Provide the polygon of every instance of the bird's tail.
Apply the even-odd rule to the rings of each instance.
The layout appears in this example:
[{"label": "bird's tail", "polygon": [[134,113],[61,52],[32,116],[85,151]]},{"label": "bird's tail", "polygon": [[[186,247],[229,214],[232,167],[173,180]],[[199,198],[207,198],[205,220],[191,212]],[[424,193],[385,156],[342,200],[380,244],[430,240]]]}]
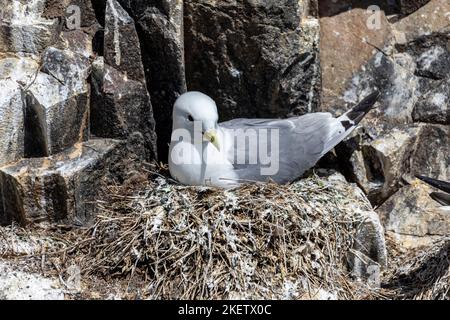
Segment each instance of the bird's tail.
[{"label": "bird's tail", "polygon": [[361,121],[372,109],[377,101],[380,95],[380,91],[375,91],[365,98],[359,104],[337,119],[333,119],[333,124],[332,128],[330,132],[330,138],[326,142],[323,150],[322,155],[324,155],[334,148],[338,144],[349,136]]},{"label": "bird's tail", "polygon": [[425,176],[417,175],[416,177],[426,183],[432,186],[445,192],[450,193],[450,183],[448,182],[438,180],[430,178]]},{"label": "bird's tail", "polygon": [[362,120],[373,108],[375,104],[380,96],[380,91],[375,91],[365,98],[356,106],[339,118],[342,124],[347,130],[359,124]]}]

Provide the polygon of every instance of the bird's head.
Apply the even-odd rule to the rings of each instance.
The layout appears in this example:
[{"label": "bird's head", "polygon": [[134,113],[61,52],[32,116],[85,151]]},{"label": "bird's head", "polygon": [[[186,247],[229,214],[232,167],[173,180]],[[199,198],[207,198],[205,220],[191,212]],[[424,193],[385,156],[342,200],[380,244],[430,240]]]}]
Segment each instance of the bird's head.
[{"label": "bird's head", "polygon": [[211,143],[220,151],[220,143],[218,139],[218,115],[216,103],[208,96],[199,92],[187,92],[178,98],[174,105],[173,114],[173,130],[183,129],[188,131],[192,138],[199,136],[203,138],[203,141]]}]

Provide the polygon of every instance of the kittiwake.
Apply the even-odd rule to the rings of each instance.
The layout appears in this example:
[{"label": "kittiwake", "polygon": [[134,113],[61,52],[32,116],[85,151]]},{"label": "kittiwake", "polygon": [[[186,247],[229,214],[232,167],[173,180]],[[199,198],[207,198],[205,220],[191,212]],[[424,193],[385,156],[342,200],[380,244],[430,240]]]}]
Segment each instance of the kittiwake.
[{"label": "kittiwake", "polygon": [[288,183],[300,177],[353,131],[378,100],[380,94],[377,90],[364,99],[355,107],[337,119],[329,113],[313,113],[286,119],[237,119],[220,123],[216,103],[208,96],[199,92],[189,92],[180,96],[174,104],[172,136],[169,153],[169,166],[172,177],[185,185],[206,185],[227,188],[234,187],[244,183],[273,181],[280,184]]}]

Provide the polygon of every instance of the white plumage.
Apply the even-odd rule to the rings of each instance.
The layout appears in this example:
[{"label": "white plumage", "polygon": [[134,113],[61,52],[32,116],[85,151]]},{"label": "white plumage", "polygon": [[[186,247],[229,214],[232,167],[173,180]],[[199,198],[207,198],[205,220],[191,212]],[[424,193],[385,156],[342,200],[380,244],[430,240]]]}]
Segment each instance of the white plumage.
[{"label": "white plumage", "polygon": [[175,103],[173,113],[173,131],[169,157],[170,172],[175,179],[186,185],[209,185],[228,188],[233,187],[245,182],[272,180],[279,183],[286,183],[298,178],[307,170],[314,166],[321,158],[349,135],[363,118],[373,107],[379,96],[379,92],[374,92],[354,108],[339,118],[335,118],[329,113],[313,113],[287,119],[236,119],[218,124],[218,114],[215,102],[209,97],[199,92],[188,92],[180,97]]}]

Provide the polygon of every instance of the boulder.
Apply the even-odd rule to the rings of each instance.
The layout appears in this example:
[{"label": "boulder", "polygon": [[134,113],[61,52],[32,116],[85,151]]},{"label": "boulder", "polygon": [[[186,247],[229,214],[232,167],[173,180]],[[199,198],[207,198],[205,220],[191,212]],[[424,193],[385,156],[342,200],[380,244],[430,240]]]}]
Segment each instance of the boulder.
[{"label": "boulder", "polygon": [[401,53],[406,52],[412,57],[415,63],[410,70],[413,71],[416,76],[423,78],[435,80],[442,80],[449,77],[450,67],[450,49],[447,47],[450,40],[450,33],[432,33],[420,36],[413,40],[407,43],[400,43],[396,44],[396,50]]},{"label": "boulder", "polygon": [[90,72],[90,62],[88,58],[68,50],[62,50],[50,47],[43,52],[41,62],[37,61],[33,56],[20,56],[11,55],[0,60],[0,69],[3,73],[0,77],[0,85],[3,89],[0,107],[3,111],[0,121],[5,121],[0,134],[1,140],[0,145],[4,145],[0,154],[0,163],[4,163],[10,160],[17,160],[22,157],[35,156],[39,157],[60,152],[80,141],[86,140],[88,136],[89,87],[87,80]]},{"label": "boulder", "polygon": [[[405,123],[412,122],[411,114],[413,107],[419,98],[437,85],[436,80],[442,80],[449,74],[448,69],[448,17],[444,15],[450,8],[448,1],[432,0],[426,4],[422,1],[413,1],[415,9],[422,5],[416,12],[396,21],[387,18],[389,14],[405,14],[403,2],[398,7],[391,5],[381,5],[382,11],[377,14],[379,25],[375,28],[369,28],[373,12],[367,10],[369,3],[364,1],[350,1],[335,3],[331,1],[325,1],[320,3],[321,45],[321,63],[323,75],[322,109],[336,113],[347,109],[349,103],[354,103],[376,87],[384,94],[379,105],[383,106],[383,123]],[[341,11],[344,7],[348,11]]]},{"label": "boulder", "polygon": [[24,156],[24,107],[23,94],[22,90],[18,84],[11,80],[0,80],[0,151],[0,165],[3,164],[20,159]]},{"label": "boulder", "polygon": [[90,0],[45,0],[45,8],[42,16],[48,19],[59,19],[60,23],[60,31],[56,43],[52,46],[62,49],[68,49],[88,58],[93,56],[93,38],[97,32],[104,32],[99,30],[101,27],[97,20],[95,11]]},{"label": "boulder", "polygon": [[355,104],[375,88],[378,88],[382,94],[379,100],[378,108],[373,112],[370,113],[366,119],[372,119],[371,123],[367,120],[366,124],[370,125],[374,125],[379,128],[391,128],[410,123],[412,123],[412,111],[416,102],[423,93],[422,83],[418,77],[414,74],[415,63],[414,58],[407,53],[397,53],[391,56],[378,51],[368,63],[364,65],[360,72],[356,73],[347,84],[347,88],[344,92],[342,96],[343,101],[348,104]]},{"label": "boulder", "polygon": [[93,62],[91,112],[91,131],[97,137],[126,139],[136,132],[142,134],[145,144],[147,159],[157,159],[155,124],[151,100],[147,87],[147,83],[142,58],[140,42],[134,21],[120,3],[114,0],[108,0],[105,4],[106,8],[105,31],[103,46],[104,57],[99,57]]},{"label": "boulder", "polygon": [[42,17],[44,10],[45,0],[31,0],[27,1],[13,0],[1,0],[0,5],[2,8],[0,24],[0,52],[19,52],[35,54],[39,54],[48,46],[56,42],[59,31],[58,19],[46,19]]},{"label": "boulder", "polygon": [[407,170],[406,164],[410,158],[410,153],[413,146],[419,130],[417,127],[407,127],[402,130],[396,129],[381,135],[374,140],[363,143],[361,149],[354,153],[350,159],[356,181],[363,189],[368,196],[372,203],[378,204],[382,202],[395,192],[399,187],[401,177]]},{"label": "boulder", "polygon": [[135,1],[119,0],[123,7],[128,11],[135,21],[142,51],[148,88],[154,110],[154,115],[156,122],[156,129],[158,133],[158,155],[161,160],[167,160],[168,152],[168,145],[170,141],[170,130],[166,129],[172,127],[172,108],[177,98],[187,90],[185,77],[183,5],[183,1],[172,0],[150,1],[141,0]]},{"label": "boulder", "polygon": [[[450,3],[446,0],[431,0],[411,14],[398,21],[393,24],[393,29],[396,30],[397,34],[402,41],[400,42],[409,42],[414,40],[418,37],[435,33],[446,34],[449,30],[449,22],[448,13],[450,10]],[[409,2],[413,3],[417,3],[420,1],[412,1],[404,0],[403,3]]]},{"label": "boulder", "polygon": [[105,34],[104,35],[104,59],[105,63],[113,67],[122,73],[131,80],[145,83],[145,77],[141,54],[141,50],[138,37],[133,19],[127,13],[116,0],[107,0],[106,5]]},{"label": "boulder", "polygon": [[156,150],[156,137],[154,128],[155,124],[153,117],[152,106],[148,92],[145,83],[129,79],[126,74],[121,73],[114,68],[104,63],[101,58],[94,62],[93,66],[92,85],[91,114],[91,128],[92,134],[98,137],[122,139],[126,139],[136,132],[140,133],[143,137],[146,156],[147,159],[155,159],[157,155]]},{"label": "boulder", "polygon": [[93,45],[93,36],[90,34],[82,30],[75,30],[67,32],[65,31],[61,32],[60,37],[59,47],[69,50],[82,56],[86,58],[92,59],[95,55]]},{"label": "boulder", "polygon": [[[383,10],[379,14],[380,22],[379,28],[370,29],[369,22],[372,12],[366,10],[371,4],[346,11],[344,11],[338,15],[335,14],[342,10],[342,6],[347,9],[350,5],[346,2],[337,2],[331,1],[320,1],[321,14],[320,23],[320,62],[322,70],[322,100],[321,109],[324,111],[339,112],[336,107],[340,105],[340,100],[348,85],[348,81],[368,63],[378,51],[377,48],[382,48],[387,44],[390,37],[390,25]],[[355,98],[351,101],[344,101],[355,103]],[[368,73],[372,76],[372,71]],[[368,88],[369,91],[374,88]]]},{"label": "boulder", "polygon": [[44,156],[57,153],[72,146],[77,142],[84,141],[88,138],[89,130],[89,104],[90,88],[87,80],[90,73],[90,62],[88,58],[68,50],[61,50],[49,46],[43,54],[41,70],[26,91],[30,99],[26,99],[28,104],[27,109],[44,109],[44,115],[40,119],[43,123],[35,123],[35,125],[45,128],[46,152],[38,156]]},{"label": "boulder", "polygon": [[412,116],[414,121],[419,122],[424,122],[440,124],[446,125],[450,125],[450,77],[446,80],[442,81],[439,85],[432,89],[422,97],[419,100],[414,107]]},{"label": "boulder", "polygon": [[[380,4],[379,29],[372,30],[366,25],[372,12],[367,11],[368,1],[351,1],[341,2],[325,1],[320,3],[321,43],[321,63],[323,75],[322,109],[339,115],[376,88],[381,91],[382,95],[376,109],[370,113],[361,124],[362,128],[337,148],[339,166],[344,168],[347,178],[359,184],[374,205],[380,205],[403,186],[414,174],[429,174],[446,179],[448,172],[448,128],[439,125],[448,125],[448,85],[450,62],[448,18],[444,14],[450,10],[448,0],[410,1],[411,8],[407,8],[406,2],[399,2],[397,6]],[[429,124],[415,124],[425,122]]]},{"label": "boulder", "polygon": [[450,176],[450,160],[448,156],[450,153],[449,128],[445,126],[424,124],[413,124],[401,126],[376,133],[369,130],[359,129],[352,138],[337,148],[337,154],[344,163],[347,175],[363,189],[373,204],[380,205],[404,185],[404,179],[409,180],[416,175],[426,175],[445,180]]},{"label": "boulder", "polygon": [[404,187],[386,201],[377,211],[380,216],[385,228],[393,237],[397,241],[404,247],[409,248],[417,248],[427,246],[433,243],[437,239],[450,235],[450,211],[448,207],[442,207],[429,196],[433,189],[424,184],[416,181]]},{"label": "boulder", "polygon": [[413,149],[411,159],[407,164],[408,168],[409,176],[411,178],[417,175],[423,175],[436,178],[436,179],[450,181],[450,126],[421,124],[419,133]]},{"label": "boulder", "polygon": [[317,18],[311,16],[311,12],[316,12],[316,8],[309,7],[309,1],[215,1],[207,0],[195,1],[187,0],[185,4],[185,28],[186,68],[188,88],[192,90],[200,90],[212,97],[217,103],[222,120],[240,117],[276,117],[291,114],[302,114],[318,110],[319,102],[320,75],[319,58],[319,26]]},{"label": "boulder", "polygon": [[25,126],[27,116],[26,111],[26,105],[24,87],[33,80],[39,67],[38,62],[32,58],[24,56],[19,56],[12,54],[0,55],[0,150],[0,165],[10,162],[18,160],[26,155],[25,144],[25,137],[27,133]]},{"label": "boulder", "polygon": [[40,222],[57,222],[82,225],[87,223],[94,213],[95,202],[99,194],[102,181],[107,172],[118,160],[117,156],[122,150],[120,142],[112,140],[92,140],[82,144],[78,144],[62,153],[46,158],[23,159],[18,162],[0,168],[0,193],[3,200],[0,206],[0,225],[10,224],[14,220],[23,225]]}]

